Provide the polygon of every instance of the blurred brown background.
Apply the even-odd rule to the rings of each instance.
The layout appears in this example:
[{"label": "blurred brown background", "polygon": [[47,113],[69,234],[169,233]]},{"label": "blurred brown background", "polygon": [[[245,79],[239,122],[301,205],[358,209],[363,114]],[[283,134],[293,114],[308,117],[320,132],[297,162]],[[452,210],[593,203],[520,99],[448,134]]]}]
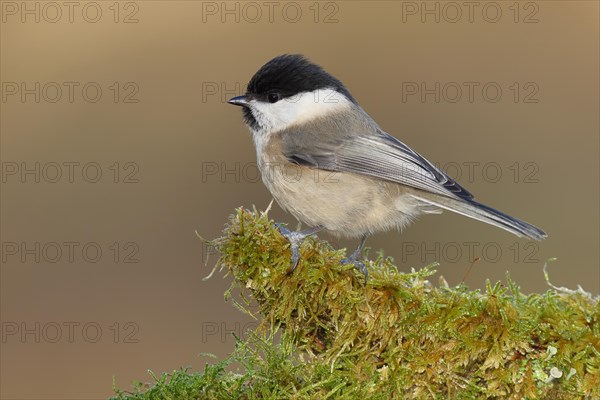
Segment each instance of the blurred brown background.
[{"label": "blurred brown background", "polygon": [[[2,256],[1,277],[1,395],[3,399],[92,399],[110,396],[113,376],[120,388],[129,388],[132,380],[149,381],[148,368],[158,374],[185,366],[200,371],[208,360],[197,354],[209,351],[223,358],[235,345],[230,330],[239,333],[254,324],[222,298],[230,280],[217,275],[203,283],[218,256],[213,255],[205,267],[206,250],[193,231],[209,239],[218,236],[229,216],[238,206],[265,208],[272,198],[256,176],[254,148],[239,111],[224,100],[239,93],[257,68],[274,56],[283,53],[304,53],[342,80],[382,127],[446,169],[483,202],[544,228],[550,235],[543,243],[532,243],[476,221],[448,213],[424,218],[403,233],[378,234],[367,243],[374,250],[384,249],[404,271],[439,261],[439,272],[452,284],[458,284],[473,258],[480,257],[466,281],[473,288],[505,278],[507,270],[527,293],[547,290],[541,269],[547,258],[558,257],[549,269],[553,284],[574,288],[579,284],[596,295],[600,290],[599,251],[599,158],[598,3],[593,1],[473,2],[472,9],[460,2],[398,2],[384,1],[256,3],[183,1],[60,3],[3,1],[1,33]],[[279,221],[294,222],[276,206],[270,216]]]}]

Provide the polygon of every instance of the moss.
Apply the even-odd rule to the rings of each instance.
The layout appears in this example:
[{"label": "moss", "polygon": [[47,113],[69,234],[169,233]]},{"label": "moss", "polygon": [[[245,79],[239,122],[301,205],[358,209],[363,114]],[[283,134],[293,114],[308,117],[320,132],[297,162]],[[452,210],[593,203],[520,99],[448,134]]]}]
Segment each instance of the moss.
[{"label": "moss", "polygon": [[222,237],[210,243],[222,253],[216,268],[233,276],[233,284],[224,296],[252,315],[260,314],[261,324],[246,341],[238,340],[235,351],[226,360],[206,366],[204,372],[192,373],[184,370],[164,375],[149,386],[138,386],[134,393],[117,392],[115,399],[173,399],[196,398],[219,399],[337,398],[468,399],[478,398],[537,399],[600,399],[600,306],[598,300],[582,290],[573,291],[554,287],[543,294],[524,295],[508,275],[506,285],[487,283],[485,291],[470,290],[465,286],[449,287],[442,278],[436,287],[428,280],[435,272],[433,265],[410,273],[400,273],[390,260],[381,256],[370,262],[368,283],[353,266],[339,264],[345,253],[314,237],[305,240],[301,249],[301,260],[294,273],[288,274],[290,254],[289,245],[266,214],[239,209],[231,219]]}]

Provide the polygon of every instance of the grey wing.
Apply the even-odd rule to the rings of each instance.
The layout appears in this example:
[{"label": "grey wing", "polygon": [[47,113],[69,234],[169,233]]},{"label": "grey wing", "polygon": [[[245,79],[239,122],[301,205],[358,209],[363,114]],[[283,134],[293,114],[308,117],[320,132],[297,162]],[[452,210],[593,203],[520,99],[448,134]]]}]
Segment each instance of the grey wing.
[{"label": "grey wing", "polygon": [[346,136],[334,141],[323,137],[310,143],[293,140],[294,135],[290,135],[284,142],[284,151],[289,161],[299,164],[332,171],[356,173],[398,183],[429,192],[460,199],[469,200],[474,196],[450,177],[412,149],[394,137],[378,129],[376,134]]}]

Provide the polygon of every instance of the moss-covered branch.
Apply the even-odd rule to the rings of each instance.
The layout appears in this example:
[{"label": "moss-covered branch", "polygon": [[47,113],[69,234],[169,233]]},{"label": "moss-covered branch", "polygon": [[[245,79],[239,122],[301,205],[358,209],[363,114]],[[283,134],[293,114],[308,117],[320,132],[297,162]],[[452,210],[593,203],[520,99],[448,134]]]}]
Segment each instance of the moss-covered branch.
[{"label": "moss-covered branch", "polygon": [[[306,239],[301,250],[301,262],[293,273],[288,274],[290,254],[288,244],[265,214],[239,209],[231,219],[223,237],[213,242],[222,254],[217,267],[233,275],[234,280],[226,298],[239,289],[243,308],[257,308],[263,323],[246,342],[239,341],[233,354],[222,362],[207,366],[204,372],[193,374],[183,371],[161,377],[145,392],[140,388],[135,395],[118,392],[117,398],[161,399],[166,398],[252,399],[291,398],[471,399],[475,398],[544,399],[600,399],[600,306],[597,299],[582,291],[549,290],[543,294],[524,295],[508,276],[506,285],[488,283],[485,292],[468,290],[465,286],[449,287],[442,279],[439,286],[432,285],[427,279],[436,272],[430,267],[408,274],[399,273],[390,260],[380,257],[369,265],[369,281],[365,284],[364,277],[351,265],[339,264],[345,253],[316,238]],[[239,368],[239,373],[226,372],[232,364]]]}]

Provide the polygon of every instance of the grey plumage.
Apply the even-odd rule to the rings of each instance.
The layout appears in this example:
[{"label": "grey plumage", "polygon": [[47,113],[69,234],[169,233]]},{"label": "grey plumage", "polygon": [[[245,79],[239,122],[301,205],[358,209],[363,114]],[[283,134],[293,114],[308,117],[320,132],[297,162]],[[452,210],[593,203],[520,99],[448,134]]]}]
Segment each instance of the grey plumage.
[{"label": "grey plumage", "polygon": [[[519,236],[539,240],[547,235],[539,228],[475,201],[472,194],[422,156],[397,139],[384,132],[358,105],[353,105],[356,109],[354,113],[341,112],[285,129],[273,135],[273,140],[279,142],[284,157],[277,161],[285,170],[287,161],[302,167],[336,172],[335,179],[347,181],[354,180],[355,188],[343,192],[349,197],[358,192],[357,186],[366,184],[372,190],[371,199],[383,196],[389,199],[388,208],[393,208],[394,200],[401,197],[414,209],[407,210],[399,217],[393,212],[385,218],[406,218],[395,227],[402,227],[420,214],[432,212],[432,206],[452,211],[499,227]],[[366,183],[362,176],[375,178],[384,182],[405,185],[404,190],[397,190],[398,195],[394,195],[394,185]],[[372,232],[359,231],[348,236],[357,237],[380,230],[389,229],[389,224],[374,224]],[[338,204],[326,196],[319,203],[333,201],[332,207],[338,208],[342,204],[349,204],[348,199],[340,199]],[[299,179],[298,185],[307,190],[313,184]],[[313,176],[309,169],[294,174]],[[303,211],[297,210],[297,218],[302,220]],[[360,210],[355,205],[353,214]],[[320,203],[320,208],[329,208]],[[277,190],[270,184],[272,192]],[[416,200],[408,202],[408,197]],[[365,205],[370,202],[364,198]],[[353,174],[348,177],[341,174]],[[296,209],[303,207],[291,206]]]},{"label": "grey plumage", "polygon": [[[538,240],[547,236],[541,229],[475,201],[473,195],[445,173],[404,143],[382,130],[360,106],[341,82],[301,56],[286,55],[274,58],[260,69],[251,80],[246,95],[231,99],[230,103],[242,106],[256,146],[258,163],[265,184],[281,207],[309,226],[322,227],[339,236],[364,238],[378,231],[403,228],[421,214],[440,212],[445,209],[497,226],[519,236]],[[351,257],[351,261],[361,264],[356,258],[361,251],[361,246]],[[297,255],[298,237],[297,233],[291,242]]]}]

